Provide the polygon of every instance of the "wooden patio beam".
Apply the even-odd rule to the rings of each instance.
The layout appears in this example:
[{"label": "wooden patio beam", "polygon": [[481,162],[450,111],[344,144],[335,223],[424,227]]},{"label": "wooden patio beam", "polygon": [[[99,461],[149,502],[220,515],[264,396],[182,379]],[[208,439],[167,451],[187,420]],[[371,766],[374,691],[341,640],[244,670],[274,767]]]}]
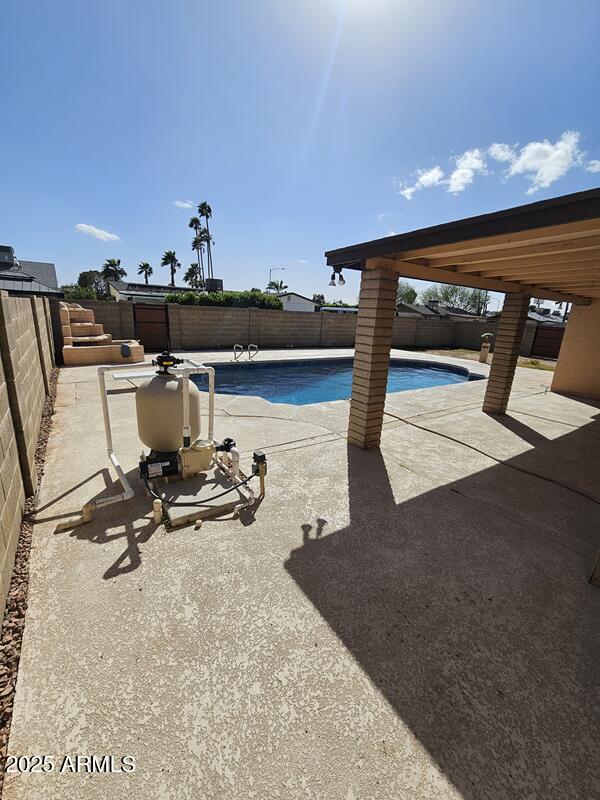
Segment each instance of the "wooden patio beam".
[{"label": "wooden patio beam", "polygon": [[425,280],[507,293],[531,294],[540,298],[572,303],[576,305],[589,305],[591,301],[587,297],[576,294],[556,292],[547,292],[525,284],[502,281],[419,265],[409,262],[386,258],[369,259],[366,268],[374,268],[378,267],[392,270],[404,277]]}]

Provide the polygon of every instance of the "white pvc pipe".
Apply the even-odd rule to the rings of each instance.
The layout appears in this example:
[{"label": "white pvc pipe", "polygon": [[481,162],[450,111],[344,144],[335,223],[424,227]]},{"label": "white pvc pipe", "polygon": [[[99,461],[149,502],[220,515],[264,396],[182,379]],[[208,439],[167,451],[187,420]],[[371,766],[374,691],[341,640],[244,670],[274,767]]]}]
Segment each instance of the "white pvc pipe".
[{"label": "white pvc pipe", "polygon": [[234,480],[239,480],[240,462],[240,455],[239,451],[236,447],[232,447],[230,451],[231,463],[232,461],[231,473]]},{"label": "white pvc pipe", "polygon": [[[108,457],[116,472],[123,489],[121,494],[99,499],[94,503],[95,507],[100,507],[127,500],[134,496],[134,491],[120,465],[117,457],[113,449],[112,435],[105,376],[107,372],[131,370],[131,365],[119,365],[98,367],[98,376]],[[191,437],[191,430],[189,416],[189,377],[194,374],[208,374],[209,388],[209,405],[208,438],[212,440],[214,435],[214,398],[215,376],[214,368],[197,363],[190,359],[184,359],[184,363],[189,365],[179,373],[183,379],[183,436]],[[153,366],[152,362],[144,362],[140,366]],[[239,453],[238,455],[238,473],[239,471]]]},{"label": "white pvc pipe", "polygon": [[208,374],[208,392],[209,396],[208,403],[208,439],[213,440],[214,436],[214,401],[215,379],[215,372],[213,367],[200,364],[190,359],[184,359],[184,361],[189,367],[185,369],[180,373],[184,381],[183,390],[183,435],[185,440],[186,435],[186,431],[189,431],[188,436],[191,436],[191,429],[189,415],[189,376],[196,374]]}]

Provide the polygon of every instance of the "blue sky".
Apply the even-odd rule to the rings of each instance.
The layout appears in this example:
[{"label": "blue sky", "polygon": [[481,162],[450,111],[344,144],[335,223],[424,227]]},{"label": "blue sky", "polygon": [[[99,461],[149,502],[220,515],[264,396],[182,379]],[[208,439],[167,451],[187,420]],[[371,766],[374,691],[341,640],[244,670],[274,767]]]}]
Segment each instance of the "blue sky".
[{"label": "blue sky", "polygon": [[[0,130],[0,242],[13,245],[22,259],[55,261],[61,283],[73,281],[82,269],[98,267],[108,257],[119,257],[134,281],[139,260],[148,260],[165,283],[168,273],[157,265],[164,249],[175,249],[183,264],[193,261],[187,224],[191,211],[174,202],[207,200],[212,205],[215,273],[232,290],[266,285],[269,267],[287,267],[279,276],[302,295],[323,292],[331,299],[357,297],[358,275],[349,274],[345,288],[329,290],[323,250],[600,185],[600,109],[598,101],[600,7],[597,2],[452,0],[223,0],[217,4],[195,0],[62,0],[31,2],[5,0],[1,7],[0,92],[4,117]],[[104,240],[75,227],[88,225],[120,238]]]}]

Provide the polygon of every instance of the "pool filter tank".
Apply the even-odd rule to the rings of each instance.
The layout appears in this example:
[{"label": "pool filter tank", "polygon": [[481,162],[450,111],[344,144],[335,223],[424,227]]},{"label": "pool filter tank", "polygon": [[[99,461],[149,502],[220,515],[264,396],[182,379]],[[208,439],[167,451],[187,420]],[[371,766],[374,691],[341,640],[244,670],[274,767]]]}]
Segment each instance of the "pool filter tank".
[{"label": "pool filter tank", "polygon": [[[165,365],[159,364],[160,368],[158,372],[139,386],[135,396],[138,433],[140,440],[154,452],[176,452],[183,444],[183,377],[165,371]],[[189,386],[189,417],[192,441],[198,438],[200,431],[200,406],[201,394],[196,385],[190,379]]]}]

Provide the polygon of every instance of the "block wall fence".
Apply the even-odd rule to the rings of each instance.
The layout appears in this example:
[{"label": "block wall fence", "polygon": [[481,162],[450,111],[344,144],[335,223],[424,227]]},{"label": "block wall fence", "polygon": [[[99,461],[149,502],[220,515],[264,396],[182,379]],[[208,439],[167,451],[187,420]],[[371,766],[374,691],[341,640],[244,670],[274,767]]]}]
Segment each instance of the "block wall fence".
[{"label": "block wall fence", "polygon": [[2,507],[0,518],[0,612],[3,611],[15,557],[25,499],[35,493],[37,482],[35,454],[44,404],[49,391],[51,372],[54,365],[54,350],[49,302],[46,298],[8,296],[7,292],[0,292],[0,499]]},{"label": "block wall fence", "polygon": [[[234,344],[256,344],[261,348],[281,348],[354,347],[357,315],[345,313],[280,311],[249,308],[229,308],[167,304],[170,343],[173,350],[208,350],[231,349]],[[477,349],[481,343],[481,334],[487,332],[496,333],[497,322],[490,320],[463,320],[423,317],[417,314],[401,314],[394,318],[392,346],[396,348],[420,348],[451,347]],[[95,318],[113,338],[135,338],[135,330],[133,304],[126,302],[80,301],[81,306],[94,310]],[[54,347],[59,361],[62,347],[57,300],[50,301],[54,335]],[[528,321],[522,344],[521,355],[529,356],[538,323]]]}]

